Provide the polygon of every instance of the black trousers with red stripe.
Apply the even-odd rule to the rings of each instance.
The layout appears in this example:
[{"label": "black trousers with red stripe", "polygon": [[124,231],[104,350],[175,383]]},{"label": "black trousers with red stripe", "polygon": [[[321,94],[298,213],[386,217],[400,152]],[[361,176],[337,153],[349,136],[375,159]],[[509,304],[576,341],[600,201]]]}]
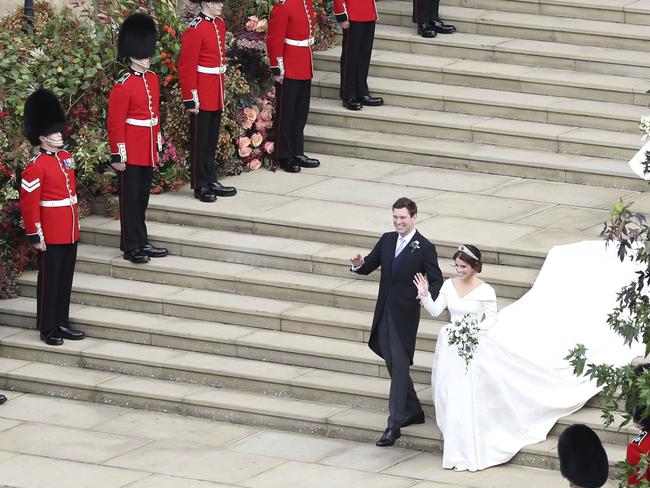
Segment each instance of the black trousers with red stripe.
[{"label": "black trousers with red stripe", "polygon": [[70,298],[77,252],[77,242],[70,244],[48,244],[45,251],[38,252],[38,263],[39,269],[37,283],[37,327],[43,334],[47,335],[55,331],[59,326],[68,325],[69,317]]},{"label": "black trousers with red stripe", "polygon": [[119,198],[121,231],[120,250],[125,251],[135,251],[149,243],[147,230],[145,222],[153,174],[153,166],[141,166],[126,164],[126,170],[120,173],[119,182]]},{"label": "black trousers with red stripe", "polygon": [[357,100],[369,95],[367,80],[375,32],[375,21],[365,22],[350,21],[350,27],[343,30],[343,42],[340,61],[340,99],[345,100]]},{"label": "black trousers with red stripe", "polygon": [[413,0],[413,21],[417,24],[430,24],[435,20],[439,20],[439,0]]},{"label": "black trousers with red stripe", "polygon": [[222,111],[209,111],[199,110],[199,114],[194,114],[190,113],[190,152],[191,188],[199,189],[212,183],[217,181],[215,155],[219,135]]},{"label": "black trousers with red stripe", "polygon": [[275,157],[279,163],[304,154],[304,129],[308,116],[310,104],[311,80],[300,80],[284,78],[283,83],[275,83],[276,96],[275,127]]}]

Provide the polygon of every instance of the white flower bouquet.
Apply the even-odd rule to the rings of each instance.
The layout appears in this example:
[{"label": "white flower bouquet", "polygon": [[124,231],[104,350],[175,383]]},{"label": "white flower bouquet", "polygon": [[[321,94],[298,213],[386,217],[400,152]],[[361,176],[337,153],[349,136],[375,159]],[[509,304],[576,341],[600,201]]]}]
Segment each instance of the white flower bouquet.
[{"label": "white flower bouquet", "polygon": [[451,323],[448,327],[448,345],[456,345],[459,355],[465,362],[467,371],[478,345],[478,337],[480,330],[476,316],[471,314],[465,314],[462,318]]}]

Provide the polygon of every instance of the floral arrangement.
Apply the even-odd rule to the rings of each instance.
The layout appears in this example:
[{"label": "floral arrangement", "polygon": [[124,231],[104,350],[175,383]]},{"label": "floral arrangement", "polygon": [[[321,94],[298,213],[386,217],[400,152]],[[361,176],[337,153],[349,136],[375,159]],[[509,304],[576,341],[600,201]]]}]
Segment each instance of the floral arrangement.
[{"label": "floral arrangement", "polygon": [[472,314],[465,314],[461,319],[453,322],[448,327],[448,344],[456,346],[460,357],[465,361],[467,371],[478,345],[478,337],[480,330],[476,316]]},{"label": "floral arrangement", "polygon": [[[0,239],[0,298],[14,296],[16,291],[15,279],[25,268],[33,264],[35,255],[25,240],[18,204],[19,175],[35,151],[21,135],[22,111],[26,95],[40,86],[50,89],[59,97],[66,111],[69,127],[64,135],[66,146],[73,154],[77,168],[77,188],[81,216],[87,214],[98,197],[105,199],[116,192],[116,176],[110,165],[105,123],[107,98],[113,83],[126,67],[117,62],[115,52],[117,27],[128,14],[137,10],[148,10],[158,24],[159,38],[150,69],[159,74],[161,82],[161,124],[165,141],[161,161],[153,177],[152,192],[173,191],[187,181],[188,121],[179,90],[177,62],[181,46],[181,37],[186,25],[196,14],[197,5],[181,0],[101,0],[93,3],[97,8],[71,0],[75,13],[68,8],[56,9],[48,2],[36,3],[32,31],[23,30],[22,8],[0,19]],[[225,14],[230,31],[227,35],[226,105],[222,115],[222,125],[217,149],[218,169],[222,176],[273,166],[273,80],[266,56],[265,35],[268,15],[273,4],[270,0],[225,0]],[[312,0],[316,14],[316,49],[326,49],[331,43],[335,23],[332,13],[332,0]],[[115,210],[108,199],[106,208]]]}]

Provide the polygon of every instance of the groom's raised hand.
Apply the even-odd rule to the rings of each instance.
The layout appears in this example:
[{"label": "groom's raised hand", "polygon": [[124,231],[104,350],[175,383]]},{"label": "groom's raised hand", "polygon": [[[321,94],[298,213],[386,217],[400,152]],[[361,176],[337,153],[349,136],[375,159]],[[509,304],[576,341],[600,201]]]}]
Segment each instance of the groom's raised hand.
[{"label": "groom's raised hand", "polygon": [[351,259],[350,260],[354,268],[357,268],[363,265],[365,261],[363,257],[359,254],[356,255],[356,256]]}]

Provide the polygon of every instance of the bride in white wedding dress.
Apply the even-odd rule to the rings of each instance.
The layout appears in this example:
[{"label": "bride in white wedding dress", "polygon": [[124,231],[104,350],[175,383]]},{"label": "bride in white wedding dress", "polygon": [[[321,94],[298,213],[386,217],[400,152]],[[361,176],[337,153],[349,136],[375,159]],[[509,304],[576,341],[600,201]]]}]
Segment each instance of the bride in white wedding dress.
[{"label": "bride in white wedding dress", "polygon": [[618,261],[614,245],[606,249],[604,241],[587,241],[552,248],[531,290],[521,298],[497,314],[495,290],[476,276],[481,269],[481,254],[474,246],[461,245],[454,256],[458,277],[445,281],[436,300],[430,297],[425,276],[418,275],[414,278],[422,304],[432,316],[437,316],[446,308],[454,322],[469,313],[477,317],[481,329],[478,346],[468,367],[458,355],[456,346],[448,344],[447,327],[443,327],[438,337],[432,371],[432,380],[436,421],[443,435],[443,468],[474,471],[507,462],[524,446],[543,441],[558,419],[578,410],[600,390],[593,381],[575,376],[570,365],[564,358],[577,343],[584,344],[588,349],[588,360],[620,366],[643,353],[643,345],[623,346],[622,339],[607,326],[607,316],[615,306],[617,292],[634,278],[633,264]]}]

